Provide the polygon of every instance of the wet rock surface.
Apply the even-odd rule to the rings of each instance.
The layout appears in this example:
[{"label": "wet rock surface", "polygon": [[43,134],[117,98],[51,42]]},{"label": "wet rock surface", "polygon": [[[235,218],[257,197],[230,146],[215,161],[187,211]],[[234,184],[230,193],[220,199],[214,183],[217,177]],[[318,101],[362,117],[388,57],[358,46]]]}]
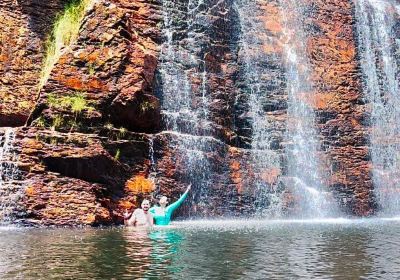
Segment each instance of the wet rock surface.
[{"label": "wet rock surface", "polygon": [[354,8],[351,2],[330,0],[332,1],[313,1],[311,16],[308,20],[307,25],[309,29],[313,30],[313,37],[308,40],[308,50],[313,66],[312,79],[318,91],[316,95],[316,110],[324,148],[328,154],[329,162],[331,176],[328,183],[330,188],[349,211],[357,215],[366,216],[372,214],[374,203],[372,180],[370,172],[367,126],[368,120],[363,100],[361,78],[358,69],[357,53],[354,28],[355,24]]}]

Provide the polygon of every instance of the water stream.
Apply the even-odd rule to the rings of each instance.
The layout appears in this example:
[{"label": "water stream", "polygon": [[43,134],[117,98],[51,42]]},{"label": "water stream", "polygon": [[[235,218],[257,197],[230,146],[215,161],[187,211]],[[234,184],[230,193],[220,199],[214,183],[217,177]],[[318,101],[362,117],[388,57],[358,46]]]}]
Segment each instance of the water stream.
[{"label": "water stream", "polygon": [[[208,22],[204,20],[207,9],[202,0],[190,0],[188,3],[184,1],[163,1],[163,32],[165,41],[162,45],[159,66],[160,86],[162,105],[162,113],[164,125],[164,134],[168,133],[171,138],[168,145],[176,154],[175,161],[179,160],[177,168],[182,171],[180,181],[187,185],[192,184],[192,193],[200,204],[207,203],[208,186],[212,183],[210,168],[206,153],[211,145],[204,136],[212,135],[208,118],[207,70],[204,61],[204,51],[201,47],[205,43],[199,34],[201,29],[206,29]],[[195,81],[200,81],[199,85],[195,85]]]},{"label": "water stream", "polygon": [[0,223],[9,223],[15,220],[16,217],[22,209],[18,202],[19,202],[23,195],[23,188],[21,187],[21,183],[16,181],[19,177],[20,173],[17,166],[18,156],[14,148],[15,136],[15,129],[11,128],[6,128],[3,135],[0,136]]},{"label": "water stream", "polygon": [[365,98],[370,110],[370,150],[373,166],[372,170],[375,193],[383,215],[396,215],[400,214],[400,109],[399,81],[400,73],[399,69],[400,57],[400,36],[399,31],[400,5],[398,1],[384,0],[355,0],[360,61],[364,77]]},{"label": "water stream", "polygon": [[257,1],[251,0],[242,0],[236,2],[236,8],[238,12],[241,32],[240,44],[239,59],[243,60],[243,74],[245,82],[245,90],[248,96],[249,110],[249,116],[251,119],[252,130],[251,141],[251,160],[250,164],[255,177],[252,183],[255,190],[256,195],[255,207],[258,215],[273,217],[282,215],[282,204],[279,175],[281,174],[282,164],[279,153],[273,149],[274,139],[277,128],[277,124],[269,118],[264,107],[273,97],[271,95],[273,89],[279,87],[279,81],[273,78],[271,74],[273,66],[279,63],[279,57],[273,55],[269,55],[265,50],[266,46],[273,44],[274,38],[268,34],[261,19],[263,11]]},{"label": "water stream", "polygon": [[286,150],[286,154],[288,170],[287,182],[288,186],[293,188],[293,192],[299,197],[300,216],[305,217],[321,217],[334,216],[336,211],[335,202],[326,188],[320,167],[321,163],[318,153],[320,150],[320,144],[318,138],[318,132],[315,123],[315,115],[313,107],[315,102],[313,85],[311,81],[310,66],[306,52],[307,32],[304,27],[303,21],[306,15],[303,1],[283,0],[280,2],[283,25],[284,41],[284,62],[286,70],[286,75],[288,98],[287,125],[286,137],[288,144]]}]

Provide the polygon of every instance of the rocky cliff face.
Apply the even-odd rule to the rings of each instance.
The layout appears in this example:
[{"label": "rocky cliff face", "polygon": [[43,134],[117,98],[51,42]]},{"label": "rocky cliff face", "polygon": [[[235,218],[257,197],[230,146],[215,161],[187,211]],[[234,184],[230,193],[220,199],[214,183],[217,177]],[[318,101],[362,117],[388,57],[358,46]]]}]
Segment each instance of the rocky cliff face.
[{"label": "rocky cliff face", "polygon": [[367,127],[368,119],[362,93],[361,76],[358,69],[357,52],[355,41],[355,28],[354,7],[351,1],[313,1],[313,13],[306,25],[313,31],[313,36],[309,41],[309,53],[313,66],[312,78],[318,91],[315,104],[318,116],[318,124],[320,128],[323,144],[329,158],[330,173],[329,186],[337,195],[346,208],[357,215],[365,216],[372,213],[374,202],[369,160]]},{"label": "rocky cliff face", "polygon": [[56,14],[62,10],[65,1],[60,0],[43,2],[31,0],[18,2],[10,0],[11,1],[3,1],[0,5],[1,30],[0,39],[0,69],[1,81],[0,96],[1,100],[0,109],[0,126],[19,126],[24,125],[30,113],[31,108],[34,106],[37,94],[37,86],[41,71],[41,66],[44,56],[44,45],[45,39],[52,27]]},{"label": "rocky cliff face", "polygon": [[[160,121],[158,99],[154,97],[152,88],[157,61],[158,24],[160,20],[157,3],[122,1],[95,1],[94,5],[85,12],[76,41],[64,47],[47,80],[41,88],[39,84],[42,74],[41,66],[46,54],[45,49],[56,13],[62,13],[66,3],[50,3],[48,7],[34,1],[26,7],[13,2],[0,8],[11,19],[3,24],[5,29],[2,50],[2,69],[11,80],[4,82],[4,101],[1,108],[1,126],[19,126],[27,122],[28,127],[18,129],[15,146],[19,153],[20,168],[27,186],[24,201],[26,214],[22,217],[24,221],[32,224],[55,225],[86,224],[106,224],[121,222],[121,210],[136,205],[136,199],[154,189],[153,183],[146,179],[149,162],[148,155],[148,136],[142,133],[158,130]],[[8,44],[6,37],[19,38],[19,44]],[[24,23],[11,21],[13,17],[26,19]],[[48,10],[46,15],[36,14],[39,9]],[[32,39],[15,31],[23,29]],[[8,57],[7,53],[20,56]],[[16,86],[22,90],[15,91]]]},{"label": "rocky cliff face", "polygon": [[[253,1],[254,13],[246,15],[240,8],[246,1],[206,1],[195,4],[187,1],[104,0],[92,1],[85,11],[76,40],[61,49],[61,53],[42,86],[42,63],[46,55],[46,43],[56,17],[66,9],[67,1],[51,0],[44,4],[40,1],[3,1],[0,5],[0,98],[0,127],[28,125],[17,129],[15,148],[19,154],[19,166],[26,189],[22,203],[26,211],[20,218],[27,223],[45,225],[91,225],[120,223],[122,211],[137,206],[140,199],[162,193],[176,199],[188,184],[193,184],[191,198],[178,214],[212,216],[254,214],[257,207],[269,207],[269,196],[278,194],[283,212],[289,214],[298,211],[298,198],[285,178],[288,174],[286,151],[291,144],[287,138],[288,110],[288,95],[284,48],[289,39],[283,25],[297,14],[283,14],[282,8],[289,0]],[[371,181],[367,137],[367,110],[363,100],[355,37],[354,7],[351,1],[317,1],[302,1],[305,13],[298,18],[306,32],[306,55],[311,66],[309,75],[313,88],[312,100],[304,94],[305,101],[315,110],[317,135],[320,146],[318,153],[325,174],[324,183],[345,212],[361,216],[371,215],[375,207]],[[277,158],[278,165],[259,165],[254,149],[257,135],[269,132],[269,136],[258,141],[268,141],[268,159]],[[169,99],[197,114],[171,120],[180,111],[168,103]],[[255,84],[265,95],[255,109],[251,99]],[[253,66],[261,69],[254,77],[248,74]],[[253,125],[256,112],[263,127]],[[254,182],[259,182],[265,188],[261,190]],[[252,23],[247,22],[245,16],[252,17]],[[266,201],[258,199],[267,193]]]}]

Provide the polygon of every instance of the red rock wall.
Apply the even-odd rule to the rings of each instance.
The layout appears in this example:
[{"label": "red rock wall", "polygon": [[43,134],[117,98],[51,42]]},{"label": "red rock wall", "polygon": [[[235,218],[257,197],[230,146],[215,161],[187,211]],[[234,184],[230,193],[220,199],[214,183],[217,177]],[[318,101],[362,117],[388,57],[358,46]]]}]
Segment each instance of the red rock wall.
[{"label": "red rock wall", "polygon": [[[154,189],[153,183],[147,179],[148,165],[148,136],[131,131],[156,131],[159,126],[159,103],[153,94],[153,83],[157,60],[157,49],[159,13],[158,4],[138,1],[99,1],[85,15],[76,43],[64,50],[41,91],[37,91],[44,51],[43,43],[50,31],[54,17],[51,12],[53,5],[62,5],[55,1],[43,7],[39,2],[34,1],[25,5],[12,4],[19,10],[49,9],[48,19],[41,13],[30,13],[20,25],[27,28],[38,44],[31,46],[37,56],[27,56],[30,60],[17,62],[33,68],[25,72],[19,68],[9,74],[14,80],[9,84],[13,86],[25,78],[32,83],[31,91],[13,92],[8,87],[4,95],[20,100],[26,99],[36,106],[27,106],[22,119],[13,124],[14,118],[7,118],[0,126],[23,125],[30,115],[29,124],[35,128],[19,129],[16,146],[20,152],[20,168],[27,185],[24,203],[27,212],[22,221],[30,224],[49,225],[88,225],[120,223],[122,210],[138,205],[136,200]],[[72,104],[62,105],[66,98],[77,95],[83,96],[85,107],[80,113],[72,112]],[[24,53],[28,38],[21,36],[22,45],[14,46]],[[8,102],[4,108],[19,113]],[[19,37],[12,34],[2,32],[2,36]],[[1,13],[12,13],[1,6]],[[11,25],[5,21],[4,26]]]},{"label": "red rock wall", "polygon": [[370,168],[370,162],[367,139],[367,120],[363,100],[355,38],[355,27],[354,8],[352,2],[346,1],[328,0],[330,1],[311,1],[312,11],[311,15],[307,22],[307,27],[313,31],[313,37],[308,40],[308,51],[313,67],[312,77],[315,87],[318,91],[316,95],[316,108],[324,147],[327,153],[330,168],[325,171],[331,175],[328,185],[337,196],[339,201],[343,204],[344,208],[356,215],[365,216],[372,214],[374,201]]},{"label": "red rock wall", "polygon": [[72,126],[67,123],[75,118],[68,108],[64,108],[48,102],[50,94],[61,100],[63,97],[81,94],[95,110],[82,114],[79,119],[85,126],[97,126],[109,122],[118,127],[123,126],[134,131],[153,131],[158,128],[159,118],[159,103],[152,93],[152,87],[157,61],[157,46],[158,30],[156,26],[160,19],[154,6],[143,2],[102,2],[95,4],[92,10],[88,12],[83,22],[77,41],[64,52],[54,67],[48,80],[41,91],[39,102],[32,117],[32,122],[41,116],[50,124],[56,116],[63,115],[64,122],[61,126],[68,130]]},{"label": "red rock wall", "polygon": [[[161,3],[157,1],[99,0],[85,16],[76,43],[64,51],[41,91],[37,90],[44,50],[43,45],[55,15],[66,3],[54,0],[45,2],[31,0],[22,4],[12,1],[0,2],[0,99],[0,126],[18,126],[24,124],[30,114],[29,127],[19,130],[17,144],[20,153],[20,167],[28,184],[24,201],[27,212],[24,219],[27,223],[45,225],[88,225],[120,223],[122,210],[135,207],[143,197],[150,197],[154,191],[177,199],[188,183],[181,179],[189,172],[175,145],[176,135],[162,132],[159,89],[157,76],[160,46],[163,40]],[[327,163],[328,185],[345,210],[353,214],[363,216],[371,214],[374,208],[368,151],[366,142],[365,111],[362,101],[355,43],[353,7],[350,1],[329,0],[323,1],[304,1],[309,13],[303,18],[307,33],[308,56],[312,66],[312,80],[317,92],[315,106],[323,150],[321,155]],[[240,28],[237,12],[231,0],[208,3],[215,9],[206,10],[205,18],[209,24],[196,29],[203,48],[190,51],[203,59],[207,75],[207,90],[213,139],[205,156],[208,160],[210,174],[215,180],[208,190],[207,205],[195,199],[199,194],[194,189],[189,201],[178,214],[195,214],[211,216],[252,214],[257,194],[250,184],[255,176],[262,176],[271,186],[285,170],[269,170],[261,174],[249,164],[249,149],[251,142],[251,129],[239,42]],[[253,36],[267,36],[270,40],[261,48],[270,74],[265,79],[277,82],[275,87],[269,89],[265,109],[274,130],[274,147],[283,157],[287,99],[282,53],[283,34],[278,0],[263,1],[256,17],[265,30]],[[77,95],[84,97],[88,107],[79,112],[72,112],[71,106],[62,106],[53,101]],[[192,72],[193,103],[199,102],[201,83],[196,73],[203,70],[191,65],[184,65]],[[185,48],[185,21],[187,16],[183,8],[180,31],[176,35]],[[155,166],[151,167],[150,138],[154,138],[154,152]],[[286,208],[292,207],[293,198],[290,193],[284,193]],[[158,183],[156,187],[150,178],[151,168],[156,168]],[[62,122],[54,125],[58,116]]]},{"label": "red rock wall", "polygon": [[20,126],[24,124],[28,118],[31,111],[35,104],[44,51],[44,43],[47,35],[50,30],[56,14],[61,10],[64,4],[62,0],[46,1],[40,1],[30,0],[17,2],[12,0],[5,0],[0,3],[0,80],[0,126]]}]

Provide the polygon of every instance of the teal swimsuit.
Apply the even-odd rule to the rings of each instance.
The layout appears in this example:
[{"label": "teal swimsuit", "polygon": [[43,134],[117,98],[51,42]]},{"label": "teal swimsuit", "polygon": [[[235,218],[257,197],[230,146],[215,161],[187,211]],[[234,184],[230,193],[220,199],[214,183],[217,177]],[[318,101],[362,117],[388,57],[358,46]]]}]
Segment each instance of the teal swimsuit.
[{"label": "teal swimsuit", "polygon": [[155,207],[151,207],[149,211],[153,215],[155,222],[156,225],[168,225],[170,222],[173,213],[183,202],[186,198],[189,192],[185,192],[178,200],[167,207],[165,209],[165,214],[160,214],[161,210],[161,207],[157,206]]}]

